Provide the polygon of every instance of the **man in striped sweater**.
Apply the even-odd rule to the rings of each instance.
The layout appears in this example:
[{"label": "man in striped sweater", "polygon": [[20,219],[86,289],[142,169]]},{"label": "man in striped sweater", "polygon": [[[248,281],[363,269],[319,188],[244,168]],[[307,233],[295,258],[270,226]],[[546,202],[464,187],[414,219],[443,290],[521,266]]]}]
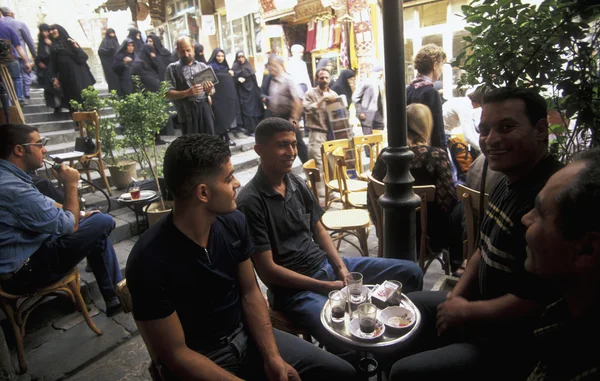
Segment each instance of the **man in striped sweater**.
[{"label": "man in striped sweater", "polygon": [[547,282],[526,271],[524,265],[526,254],[525,227],[521,221],[522,217],[534,207],[535,197],[553,173],[560,169],[561,164],[548,154],[548,126],[546,118],[546,101],[539,95],[529,90],[501,88],[492,91],[485,95],[480,127],[480,145],[488,160],[490,168],[503,174],[491,192],[481,228],[479,244],[459,282],[450,293],[424,292],[409,295],[421,311],[423,318],[420,330],[409,353],[392,367],[391,380],[433,379],[442,376],[460,379],[523,379],[533,368],[535,359],[531,353],[533,328],[546,304],[556,298],[553,288]]}]

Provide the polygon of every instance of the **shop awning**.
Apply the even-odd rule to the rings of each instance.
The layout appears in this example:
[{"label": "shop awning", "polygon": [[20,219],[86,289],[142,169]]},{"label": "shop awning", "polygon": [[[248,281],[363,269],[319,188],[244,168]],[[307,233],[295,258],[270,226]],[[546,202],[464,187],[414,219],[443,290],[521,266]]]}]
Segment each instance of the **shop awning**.
[{"label": "shop awning", "polygon": [[226,14],[228,22],[241,18],[247,15],[255,13],[260,11],[260,5],[258,0],[225,0]]}]

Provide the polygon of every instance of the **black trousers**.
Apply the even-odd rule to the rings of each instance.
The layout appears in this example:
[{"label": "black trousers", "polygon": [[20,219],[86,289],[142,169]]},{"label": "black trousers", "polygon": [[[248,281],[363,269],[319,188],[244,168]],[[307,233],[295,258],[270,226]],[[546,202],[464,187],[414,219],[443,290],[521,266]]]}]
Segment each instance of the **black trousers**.
[{"label": "black trousers", "polygon": [[[402,353],[397,353],[397,358],[402,358],[393,365],[390,374],[390,381],[429,380],[443,379],[448,380],[521,380],[525,379],[535,364],[532,338],[525,333],[519,334],[513,331],[506,335],[496,335],[492,338],[483,339],[467,332],[464,337],[439,337],[436,328],[437,307],[446,299],[446,292],[421,291],[407,294],[422,314],[421,325]],[[488,325],[486,329],[493,330]]]}]

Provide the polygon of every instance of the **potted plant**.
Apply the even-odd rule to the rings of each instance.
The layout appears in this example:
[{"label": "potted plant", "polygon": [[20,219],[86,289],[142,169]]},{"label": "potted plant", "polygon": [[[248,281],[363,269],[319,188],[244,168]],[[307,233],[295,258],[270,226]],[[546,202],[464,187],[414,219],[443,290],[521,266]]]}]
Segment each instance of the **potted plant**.
[{"label": "potted plant", "polygon": [[[109,170],[112,182],[118,190],[126,189],[132,178],[137,177],[136,168],[136,162],[122,157],[123,148],[122,143],[117,137],[116,129],[116,120],[114,116],[104,116],[99,119],[100,137],[102,144],[103,159]],[[100,111],[108,107],[113,107],[114,102],[118,101],[117,93],[113,91],[108,98],[101,98],[97,90],[92,86],[82,90],[82,104],[71,99],[71,106],[78,111],[97,111],[100,115]]]},{"label": "potted plant", "polygon": [[[166,124],[169,116],[168,102],[165,96],[168,87],[167,83],[162,83],[161,88],[156,92],[144,91],[139,76],[132,76],[133,84],[139,90],[113,102],[113,108],[116,112],[118,122],[124,126],[123,136],[123,145],[132,148],[134,152],[130,155],[141,167],[141,173],[146,177],[150,177],[155,180],[157,190],[161,189],[159,178],[159,156],[156,149],[155,138]],[[164,200],[164,194],[156,205],[151,205],[148,209],[148,216],[150,226],[163,215],[170,211],[170,207]]]}]

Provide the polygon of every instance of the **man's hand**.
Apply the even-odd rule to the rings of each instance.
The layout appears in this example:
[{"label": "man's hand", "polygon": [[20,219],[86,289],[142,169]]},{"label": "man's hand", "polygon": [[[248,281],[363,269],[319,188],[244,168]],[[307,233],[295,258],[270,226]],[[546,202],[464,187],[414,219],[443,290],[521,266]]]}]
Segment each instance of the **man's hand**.
[{"label": "man's hand", "polygon": [[346,276],[350,273],[349,272],[345,265],[343,267],[338,270],[337,271],[338,278],[343,282],[344,286],[347,286]]},{"label": "man's hand", "polygon": [[79,172],[75,169],[62,163],[60,167],[60,171],[57,172],[56,170],[52,169],[53,173],[58,180],[66,185],[70,185],[74,184],[77,185],[80,178]]},{"label": "man's hand", "polygon": [[241,77],[239,77],[238,80],[240,83],[244,83],[246,81],[245,78]]},{"label": "man's hand", "polygon": [[208,81],[204,83],[203,82],[202,87],[205,93],[210,94],[214,88],[214,86],[212,82],[210,81]]},{"label": "man's hand", "polygon": [[60,88],[60,81],[59,83],[58,79],[54,78],[56,79],[53,79],[53,87],[57,89]]},{"label": "man's hand", "polygon": [[100,213],[100,211],[98,210],[92,210],[90,211],[86,211],[84,215],[82,215],[81,219],[85,219],[93,215],[93,214]]},{"label": "man's hand", "polygon": [[288,364],[279,356],[267,360],[264,365],[264,369],[268,380],[271,381],[301,381],[300,377],[297,372],[292,366]]},{"label": "man's hand", "polygon": [[43,62],[39,62],[38,66],[39,66],[40,69],[46,69],[47,67]]},{"label": "man's hand", "polygon": [[25,72],[29,73],[30,71],[31,73],[32,67],[31,63],[27,62],[24,63]]},{"label": "man's hand", "polygon": [[464,298],[450,294],[448,294],[446,301],[439,305],[437,311],[436,326],[439,336],[441,336],[449,331],[457,332],[462,331],[467,320],[467,309],[470,302]]},{"label": "man's hand", "polygon": [[344,286],[344,282],[341,280],[337,280],[335,281],[324,281],[320,293],[324,295],[328,295],[331,291],[337,290],[341,290]]},{"label": "man's hand", "polygon": [[366,115],[363,113],[362,112],[359,116],[359,118],[362,122],[363,121],[366,119]]},{"label": "man's hand", "polygon": [[234,72],[231,70],[228,71],[231,76],[234,76]]},{"label": "man's hand", "polygon": [[130,57],[126,56],[127,57],[124,57],[123,61],[125,64],[129,63],[133,61]]},{"label": "man's hand", "polygon": [[337,96],[335,95],[330,95],[327,97],[327,101],[330,102],[335,102],[337,100]]},{"label": "man's hand", "polygon": [[203,89],[202,85],[197,84],[195,85],[194,85],[188,89],[187,90],[187,94],[186,96],[188,97],[200,94],[202,93]]}]

